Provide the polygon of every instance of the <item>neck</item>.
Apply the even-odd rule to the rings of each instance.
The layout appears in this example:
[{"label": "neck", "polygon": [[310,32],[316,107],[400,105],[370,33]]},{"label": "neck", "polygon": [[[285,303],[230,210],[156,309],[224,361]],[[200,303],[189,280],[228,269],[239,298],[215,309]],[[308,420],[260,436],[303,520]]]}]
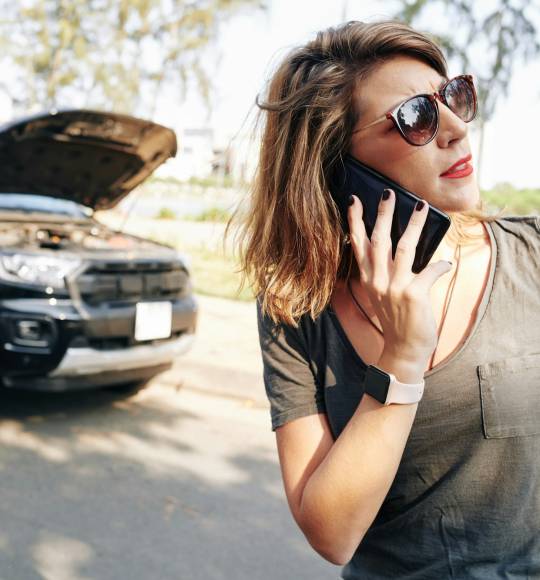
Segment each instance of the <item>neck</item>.
[{"label": "neck", "polygon": [[[485,225],[481,222],[477,222],[477,223],[466,228],[466,232],[474,236],[482,236],[481,238],[467,243],[466,245],[462,243],[462,250],[461,255],[470,254],[489,243],[489,235]],[[453,262],[455,262],[457,250],[457,244],[451,241],[447,232],[435,251],[429,263],[433,263],[442,260],[447,260]]]}]

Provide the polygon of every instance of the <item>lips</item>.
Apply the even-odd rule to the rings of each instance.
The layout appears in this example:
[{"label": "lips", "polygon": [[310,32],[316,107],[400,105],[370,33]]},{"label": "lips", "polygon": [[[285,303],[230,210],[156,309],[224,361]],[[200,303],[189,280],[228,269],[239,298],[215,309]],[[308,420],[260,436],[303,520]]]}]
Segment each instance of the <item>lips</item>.
[{"label": "lips", "polygon": [[443,173],[439,176],[444,177],[460,177],[468,175],[472,172],[472,166],[467,163],[472,159],[472,155],[470,154],[465,157],[459,160],[451,166]]}]

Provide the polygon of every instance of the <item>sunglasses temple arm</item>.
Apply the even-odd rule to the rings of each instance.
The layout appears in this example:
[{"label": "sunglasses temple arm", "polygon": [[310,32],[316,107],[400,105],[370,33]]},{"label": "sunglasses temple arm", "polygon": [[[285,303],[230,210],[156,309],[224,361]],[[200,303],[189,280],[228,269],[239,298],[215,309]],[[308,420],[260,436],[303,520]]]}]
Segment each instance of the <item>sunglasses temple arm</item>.
[{"label": "sunglasses temple arm", "polygon": [[367,125],[353,131],[353,134],[361,131],[382,122],[383,121],[391,118],[391,113],[387,113],[387,114],[373,121]]}]

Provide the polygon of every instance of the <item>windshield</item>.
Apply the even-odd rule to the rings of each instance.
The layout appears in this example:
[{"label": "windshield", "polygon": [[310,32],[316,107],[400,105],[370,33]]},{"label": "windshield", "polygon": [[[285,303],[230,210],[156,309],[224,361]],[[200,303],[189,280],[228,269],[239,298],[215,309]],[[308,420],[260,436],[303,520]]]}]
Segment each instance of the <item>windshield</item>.
[{"label": "windshield", "polygon": [[39,195],[30,194],[2,193],[0,196],[0,211],[17,211],[45,213],[57,215],[63,215],[75,218],[86,218],[92,215],[91,209],[72,201]]}]

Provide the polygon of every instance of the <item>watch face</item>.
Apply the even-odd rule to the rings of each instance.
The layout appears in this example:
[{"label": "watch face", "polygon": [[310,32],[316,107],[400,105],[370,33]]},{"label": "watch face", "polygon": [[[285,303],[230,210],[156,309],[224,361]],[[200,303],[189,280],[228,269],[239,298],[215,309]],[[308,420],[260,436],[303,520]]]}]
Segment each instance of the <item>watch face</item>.
[{"label": "watch face", "polygon": [[389,374],[377,368],[376,366],[370,365],[366,371],[364,383],[364,391],[383,404],[386,402],[387,395],[390,383],[390,378]]}]

